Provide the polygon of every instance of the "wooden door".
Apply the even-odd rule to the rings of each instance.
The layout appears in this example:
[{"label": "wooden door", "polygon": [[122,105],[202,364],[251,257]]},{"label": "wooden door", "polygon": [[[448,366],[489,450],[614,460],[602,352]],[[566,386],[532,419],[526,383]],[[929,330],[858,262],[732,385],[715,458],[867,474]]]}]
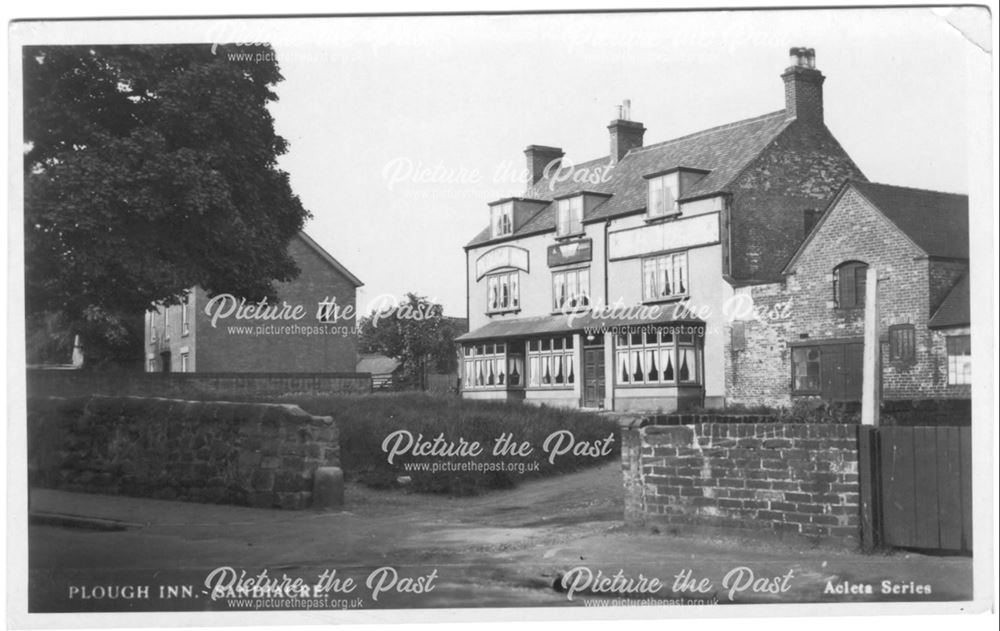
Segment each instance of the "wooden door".
[{"label": "wooden door", "polygon": [[605,361],[603,348],[584,348],[583,353],[584,362],[583,389],[583,407],[592,408],[603,407],[605,395]]},{"label": "wooden door", "polygon": [[848,343],[846,344],[831,344],[823,346],[821,352],[821,395],[824,399],[832,401],[860,401],[862,394],[863,359],[863,343]]}]

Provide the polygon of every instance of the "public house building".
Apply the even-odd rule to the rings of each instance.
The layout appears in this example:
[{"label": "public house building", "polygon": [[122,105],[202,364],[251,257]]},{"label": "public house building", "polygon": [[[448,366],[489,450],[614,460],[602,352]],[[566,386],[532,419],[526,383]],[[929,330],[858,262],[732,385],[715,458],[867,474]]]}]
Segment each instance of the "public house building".
[{"label": "public house building", "polygon": [[784,109],[653,144],[644,144],[646,127],[631,118],[628,105],[608,126],[610,155],[571,166],[560,148],[532,144],[525,151],[530,182],[524,194],[489,203],[489,225],[465,246],[470,332],[460,337],[463,397],[481,399],[509,399],[590,409],[671,411],[692,406],[726,405],[731,330],[727,307],[740,288],[782,281],[785,268],[845,180],[865,182],[865,177],[824,124],[823,75],[815,66],[814,50],[796,47],[782,78]]}]

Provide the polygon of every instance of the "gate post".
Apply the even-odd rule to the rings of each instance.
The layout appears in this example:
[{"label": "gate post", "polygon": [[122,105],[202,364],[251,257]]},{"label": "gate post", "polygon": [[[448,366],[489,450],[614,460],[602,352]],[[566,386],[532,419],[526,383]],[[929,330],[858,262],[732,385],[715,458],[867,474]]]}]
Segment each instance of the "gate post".
[{"label": "gate post", "polygon": [[859,496],[861,531],[861,548],[864,553],[872,552],[881,542],[878,508],[879,477],[880,473],[879,461],[878,432],[877,428],[870,426],[858,425],[858,468],[860,492]]},{"label": "gate post", "polygon": [[878,282],[878,276],[877,269],[871,265],[866,271],[865,305],[864,318],[863,375],[862,400],[862,412],[861,421],[863,425],[879,426],[880,396],[878,385],[881,380],[879,333],[878,294],[877,288]]}]

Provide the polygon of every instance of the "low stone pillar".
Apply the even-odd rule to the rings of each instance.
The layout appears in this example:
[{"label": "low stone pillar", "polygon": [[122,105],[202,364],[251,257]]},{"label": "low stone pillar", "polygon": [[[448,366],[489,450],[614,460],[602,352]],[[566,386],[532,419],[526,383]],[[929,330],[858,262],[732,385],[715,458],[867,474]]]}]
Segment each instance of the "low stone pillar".
[{"label": "low stone pillar", "polygon": [[344,506],[344,477],[342,469],[338,467],[320,467],[315,470],[312,499],[312,509],[317,510],[332,510]]}]

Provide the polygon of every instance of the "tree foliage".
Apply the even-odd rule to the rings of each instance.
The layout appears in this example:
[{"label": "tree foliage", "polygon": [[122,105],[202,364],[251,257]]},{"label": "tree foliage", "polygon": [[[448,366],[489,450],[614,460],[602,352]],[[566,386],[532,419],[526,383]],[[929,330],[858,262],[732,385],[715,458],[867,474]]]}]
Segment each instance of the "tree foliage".
[{"label": "tree foliage", "polygon": [[430,302],[426,297],[407,292],[405,299],[391,308],[377,309],[360,320],[360,339],[362,353],[380,353],[399,360],[403,363],[404,378],[422,388],[426,388],[426,375],[429,368],[454,365],[454,328],[443,315],[443,305]]},{"label": "tree foliage", "polygon": [[273,295],[272,282],[292,280],[299,271],[287,252],[287,244],[309,216],[275,162],[286,150],[286,143],[276,132],[267,105],[278,98],[272,89],[282,78],[273,54],[261,56],[262,62],[234,61],[209,45],[46,46],[23,49],[24,100],[25,266],[26,311],[30,319],[54,313],[74,327],[85,329],[102,320],[112,327],[157,303],[177,303],[188,288],[198,284],[211,294],[228,292],[254,299]]}]

